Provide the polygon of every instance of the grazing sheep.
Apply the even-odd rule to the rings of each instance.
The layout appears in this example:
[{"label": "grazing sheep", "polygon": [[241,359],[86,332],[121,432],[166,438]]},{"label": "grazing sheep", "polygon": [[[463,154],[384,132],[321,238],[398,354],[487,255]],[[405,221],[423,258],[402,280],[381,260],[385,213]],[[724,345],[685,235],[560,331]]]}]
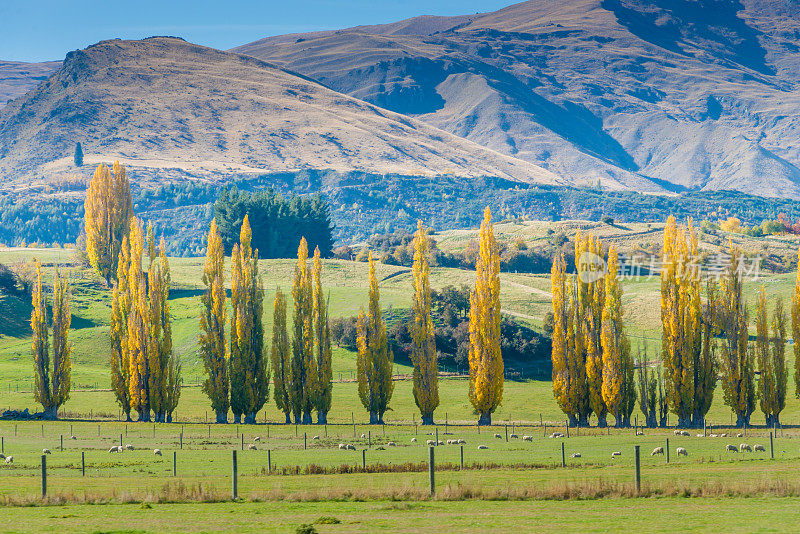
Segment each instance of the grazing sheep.
[{"label": "grazing sheep", "polygon": [[757,444],[753,446],[754,451],[759,452],[757,451],[765,452],[765,448],[763,445]]},{"label": "grazing sheep", "polygon": [[109,453],[122,452],[122,447],[120,446],[113,446],[109,449]]},{"label": "grazing sheep", "polygon": [[644,436],[644,432],[640,430],[637,430],[635,433],[636,436]]},{"label": "grazing sheep", "polygon": [[77,440],[77,437],[73,435],[71,435],[70,438],[72,440]]},{"label": "grazing sheep", "polygon": [[319,440],[320,438],[320,436],[318,435],[316,435],[312,437],[312,440]]},{"label": "grazing sheep", "polygon": [[719,437],[723,437],[723,438],[727,437],[727,433],[723,433],[719,435],[721,436]]},{"label": "grazing sheep", "polygon": [[696,437],[701,438],[706,436],[703,434],[698,434],[700,433],[696,434]]},{"label": "grazing sheep", "polygon": [[387,446],[392,447],[394,447],[398,445],[394,442],[391,441],[387,443]]},{"label": "grazing sheep", "polygon": [[559,432],[555,432],[548,437],[553,438],[563,438],[564,436],[564,434]]},{"label": "grazing sheep", "polygon": [[571,453],[571,458],[581,458],[581,453],[577,452],[572,454]]},{"label": "grazing sheep", "polygon": [[417,438],[411,438],[411,443],[415,443],[417,442]]},{"label": "grazing sheep", "polygon": [[8,464],[12,464],[13,462],[13,456],[9,456],[5,458],[5,463]]},{"label": "grazing sheep", "polygon": [[495,432],[494,437],[498,439],[502,439],[502,438],[501,434],[497,433],[496,434]]},{"label": "grazing sheep", "polygon": [[463,439],[459,439],[458,442],[458,444],[463,445],[467,444],[465,443],[467,442]]},{"label": "grazing sheep", "polygon": [[429,446],[435,446],[437,444],[435,440],[432,440],[430,439],[426,441],[426,444]]},{"label": "grazing sheep", "polygon": [[687,431],[683,431],[682,430],[681,435],[686,437],[690,437],[691,434]]},{"label": "grazing sheep", "polygon": [[615,451],[611,453],[611,457],[613,460],[616,456],[620,456],[622,455],[621,451]]},{"label": "grazing sheep", "polygon": [[360,439],[367,439],[367,435],[363,433],[362,433],[360,437],[362,438]]},{"label": "grazing sheep", "polygon": [[454,441],[455,440],[449,439],[448,439],[446,443],[448,444],[446,445],[452,445]]},{"label": "grazing sheep", "polygon": [[510,437],[510,439],[519,439],[519,436],[516,434],[512,434],[508,437]]},{"label": "grazing sheep", "polygon": [[255,444],[249,444],[248,446],[248,450],[257,450],[257,448]]},{"label": "grazing sheep", "polygon": [[352,444],[348,444],[347,447],[348,450],[352,450],[355,451],[356,449],[356,447]]},{"label": "grazing sheep", "polygon": [[673,432],[675,436],[677,436],[681,435],[682,432],[683,431],[675,429],[677,430],[673,430],[675,431]]},{"label": "grazing sheep", "polygon": [[710,437],[715,438],[719,437],[718,436],[718,434],[710,434]]},{"label": "grazing sheep", "polygon": [[154,449],[153,453],[157,456],[162,456],[162,451],[159,449]]},{"label": "grazing sheep", "polygon": [[664,450],[663,447],[659,446],[660,447],[657,447],[652,451],[651,456],[657,455],[659,454],[663,455],[664,454]]},{"label": "grazing sheep", "polygon": [[532,442],[533,438],[533,437],[528,435],[524,435],[522,438],[523,441],[528,441]]},{"label": "grazing sheep", "polygon": [[740,452],[746,451],[751,452],[753,452],[751,446],[745,443],[743,443],[739,445]]},{"label": "grazing sheep", "polygon": [[736,446],[729,444],[726,447],[726,451],[739,453],[739,451]]},{"label": "grazing sheep", "polygon": [[444,442],[440,440],[438,441],[438,445],[444,445]]},{"label": "grazing sheep", "polygon": [[743,433],[737,433],[737,436],[735,436],[739,438],[743,437]]},{"label": "grazing sheep", "polygon": [[339,443],[338,446],[339,449],[342,450],[346,450],[347,448],[345,444],[343,443]]},{"label": "grazing sheep", "polygon": [[688,456],[688,454],[687,450],[683,447],[677,447],[676,452],[678,457],[682,456]]},{"label": "grazing sheep", "polygon": [[257,436],[253,438],[253,441],[256,442],[260,442],[261,438],[258,436]]},{"label": "grazing sheep", "polygon": [[51,451],[49,449],[46,448],[42,450],[43,455],[44,454],[49,454],[47,455],[51,454]]},{"label": "grazing sheep", "polygon": [[125,450],[134,450],[134,447],[130,444],[126,444],[124,447]]},{"label": "grazing sheep", "polygon": [[478,450],[484,450],[488,449],[488,446],[484,445],[479,445],[478,448]]}]

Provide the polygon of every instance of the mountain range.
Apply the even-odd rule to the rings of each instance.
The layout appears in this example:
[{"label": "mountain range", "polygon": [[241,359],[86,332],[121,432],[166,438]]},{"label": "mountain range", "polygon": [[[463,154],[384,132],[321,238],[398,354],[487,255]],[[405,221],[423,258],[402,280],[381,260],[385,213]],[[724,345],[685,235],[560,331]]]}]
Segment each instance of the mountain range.
[{"label": "mountain range", "polygon": [[585,186],[663,194],[702,190],[736,190],[769,197],[800,198],[800,125],[795,111],[800,103],[800,7],[788,0],[539,0],[516,4],[496,12],[452,17],[423,16],[391,24],[271,37],[224,52],[163,36],[137,41],[110,40],[68,54],[63,63],[22,64],[0,62],[0,104],[11,99],[0,111],[0,190],[18,191],[80,172],[71,165],[75,143],[82,142],[88,164],[119,159],[136,171],[137,183],[143,187],[180,180],[220,182],[278,172],[296,173],[306,170],[423,176],[494,177],[529,184]]}]

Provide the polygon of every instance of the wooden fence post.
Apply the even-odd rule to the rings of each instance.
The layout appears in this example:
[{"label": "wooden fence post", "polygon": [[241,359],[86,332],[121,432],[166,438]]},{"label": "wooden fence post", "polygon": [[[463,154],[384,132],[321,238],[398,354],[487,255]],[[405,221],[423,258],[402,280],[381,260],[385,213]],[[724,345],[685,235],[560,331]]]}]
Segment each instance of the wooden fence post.
[{"label": "wooden fence post", "polygon": [[562,467],[565,467],[565,445],[563,441],[561,443],[561,449],[562,463]]},{"label": "wooden fence post", "polygon": [[47,488],[46,465],[46,455],[43,454],[41,457],[41,495],[43,499],[47,497]]},{"label": "wooden fence post", "polygon": [[770,451],[771,459],[774,459],[774,455],[773,438],[773,432],[770,432]]},{"label": "wooden fence post", "polygon": [[177,452],[175,451],[173,451],[173,475],[174,477],[177,476],[177,469],[176,465],[177,461]]},{"label": "wooden fence post", "polygon": [[235,501],[238,497],[238,476],[237,455],[237,451],[233,449],[232,454],[232,497]]},{"label": "wooden fence post", "polygon": [[430,493],[433,496],[435,493],[435,463],[434,448],[432,445],[429,449],[429,471]]},{"label": "wooden fence post", "polygon": [[670,456],[669,439],[670,438],[666,438],[666,448],[665,452],[666,458],[666,463],[669,463]]},{"label": "wooden fence post", "polygon": [[463,470],[464,468],[464,448],[462,444],[460,447],[460,469]]},{"label": "wooden fence post", "polygon": [[81,462],[82,476],[86,477],[85,476],[85,453],[83,450],[81,453]]},{"label": "wooden fence post", "polygon": [[637,495],[641,493],[641,485],[640,462],[640,448],[639,444],[634,446],[635,466],[635,479]]}]

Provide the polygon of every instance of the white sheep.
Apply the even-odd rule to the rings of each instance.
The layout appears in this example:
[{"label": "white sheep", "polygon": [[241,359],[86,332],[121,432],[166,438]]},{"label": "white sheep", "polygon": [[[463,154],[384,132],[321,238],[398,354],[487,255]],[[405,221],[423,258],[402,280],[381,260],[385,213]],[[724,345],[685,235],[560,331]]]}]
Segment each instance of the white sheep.
[{"label": "white sheep", "polygon": [[129,444],[127,444],[124,446],[125,450],[134,450],[134,449],[133,445]]},{"label": "white sheep", "polygon": [[734,452],[738,453],[739,451],[737,447],[733,445],[729,444],[727,445],[726,446],[726,451],[730,452]]},{"label": "white sheep", "polygon": [[254,442],[260,442],[261,440],[260,436],[255,436],[253,439]]},{"label": "white sheep", "polygon": [[611,457],[613,460],[616,456],[620,456],[622,455],[621,451],[615,451],[611,453]]},{"label": "white sheep", "polygon": [[446,443],[448,444],[446,445],[452,445],[454,441],[455,440],[449,439],[448,439]]},{"label": "white sheep", "polygon": [[676,452],[678,457],[682,456],[688,456],[688,454],[687,450],[683,447],[677,447]]},{"label": "white sheep", "polygon": [[532,436],[527,435],[523,435],[522,440],[524,441],[528,441],[532,442],[533,438]]},{"label": "white sheep", "polygon": [[72,440],[77,440],[77,437],[73,435],[71,435],[70,438]]},{"label": "white sheep", "polygon": [[519,436],[516,434],[512,434],[508,437],[510,437],[510,439],[519,439]]},{"label": "white sheep", "polygon": [[488,446],[484,445],[479,445],[478,448],[478,450],[484,450],[488,449]]},{"label": "white sheep", "polygon": [[363,433],[360,436],[361,439],[367,439],[367,435]]},{"label": "white sheep", "polygon": [[162,456],[162,451],[159,449],[154,449],[153,453],[157,456]]},{"label": "white sheep", "polygon": [[387,446],[391,447],[395,447],[397,446],[396,442],[391,441],[387,443]]},{"label": "white sheep", "polygon": [[720,434],[720,437],[726,438],[727,437],[727,433],[724,433]]},{"label": "white sheep", "polygon": [[348,450],[352,450],[355,451],[356,449],[355,445],[351,444],[348,444],[347,447]]},{"label": "white sheep", "polygon": [[564,434],[559,432],[554,432],[548,437],[553,438],[563,438],[564,436]]},{"label": "white sheep", "polygon": [[5,459],[5,463],[8,464],[13,464],[14,458],[13,460],[13,456],[7,456]]},{"label": "white sheep", "polygon": [[686,437],[690,437],[691,434],[687,431],[686,432],[685,430],[681,432],[681,435]]},{"label": "white sheep", "polygon": [[440,440],[438,441],[438,445],[444,445],[444,442]]},{"label": "white sheep", "polygon": [[743,443],[739,445],[740,452],[746,451],[751,452],[753,452],[751,446],[745,443]]},{"label": "white sheep", "polygon": [[458,442],[458,444],[463,445],[467,444],[465,443],[467,442],[463,439],[459,439]]},{"label": "white sheep", "polygon": [[676,436],[682,435],[682,431],[677,429],[675,430],[674,430],[673,434]]},{"label": "white sheep", "polygon": [[498,439],[502,439],[502,438],[501,434],[497,433],[496,434],[495,432],[494,437]]},{"label": "white sheep", "polygon": [[736,437],[741,438],[743,437],[743,433],[737,433]]},{"label": "white sheep", "polygon": [[652,451],[651,456],[657,455],[661,454],[662,456],[664,454],[664,450],[663,447],[659,446],[660,447],[657,447]]},{"label": "white sheep", "polygon": [[43,455],[44,454],[48,454],[47,455],[51,454],[51,451],[48,449],[46,448],[42,450]]},{"label": "white sheep", "polygon": [[753,446],[754,450],[754,451],[759,452],[757,451],[765,452],[765,448],[763,445],[757,444]]},{"label": "white sheep", "polygon": [[698,433],[697,435],[696,433],[696,437],[701,438],[705,437],[705,435],[703,434]]},{"label": "white sheep", "polygon": [[435,446],[437,444],[435,440],[429,439],[426,442],[427,445],[430,446]]},{"label": "white sheep", "polygon": [[257,448],[255,444],[249,444],[248,446],[248,450],[257,450]]},{"label": "white sheep", "polygon": [[122,447],[118,446],[112,446],[108,451],[109,453],[122,452]]},{"label": "white sheep", "polygon": [[572,454],[571,453],[571,458],[581,458],[581,453],[577,452]]},{"label": "white sheep", "polygon": [[417,442],[417,438],[413,437],[415,438],[411,438],[411,443],[415,443]]},{"label": "white sheep", "polygon": [[339,443],[338,446],[339,449],[342,450],[346,450],[347,448],[347,446],[343,443]]},{"label": "white sheep", "polygon": [[715,438],[719,437],[718,436],[718,434],[710,434],[710,437]]},{"label": "white sheep", "polygon": [[318,435],[316,435],[312,437],[312,440],[319,440],[320,438],[320,436]]},{"label": "white sheep", "polygon": [[635,433],[636,436],[644,436],[644,432],[640,430],[637,430]]}]

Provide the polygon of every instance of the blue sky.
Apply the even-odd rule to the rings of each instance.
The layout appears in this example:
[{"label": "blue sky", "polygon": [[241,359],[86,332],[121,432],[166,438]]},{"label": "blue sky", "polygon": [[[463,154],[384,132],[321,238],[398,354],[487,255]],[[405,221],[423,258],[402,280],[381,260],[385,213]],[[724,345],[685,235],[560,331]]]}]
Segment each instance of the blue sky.
[{"label": "blue sky", "polygon": [[138,39],[154,35],[175,35],[197,43],[222,49],[227,49],[271,35],[348,27],[357,25],[388,23],[422,14],[453,15],[493,11],[515,2],[515,0],[271,0],[252,1],[222,0],[133,0],[129,1],[65,0],[0,0],[0,60],[29,61],[62,60],[67,52],[110,38]]}]

